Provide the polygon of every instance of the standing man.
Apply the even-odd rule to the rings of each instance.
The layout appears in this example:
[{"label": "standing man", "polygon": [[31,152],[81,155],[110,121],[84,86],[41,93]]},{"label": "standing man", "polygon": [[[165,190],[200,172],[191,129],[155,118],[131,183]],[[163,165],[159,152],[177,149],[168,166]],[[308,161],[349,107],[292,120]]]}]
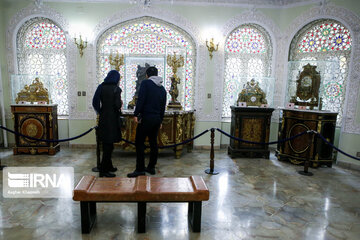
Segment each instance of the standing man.
[{"label": "standing man", "polygon": [[[136,168],[134,172],[127,174],[128,177],[136,177],[140,175],[145,175],[145,171],[153,175],[155,174],[155,167],[157,162],[158,152],[157,140],[158,132],[161,126],[164,116],[166,101],[166,93],[165,89],[162,85],[163,79],[158,76],[158,69],[154,67],[149,67],[146,71],[146,78],[148,79],[143,80],[140,86],[138,97],[134,113],[134,119],[138,124],[137,126],[135,143],[136,147]],[[150,146],[150,158],[148,166],[145,168],[144,152],[145,148],[144,142],[146,137],[148,137]]]}]

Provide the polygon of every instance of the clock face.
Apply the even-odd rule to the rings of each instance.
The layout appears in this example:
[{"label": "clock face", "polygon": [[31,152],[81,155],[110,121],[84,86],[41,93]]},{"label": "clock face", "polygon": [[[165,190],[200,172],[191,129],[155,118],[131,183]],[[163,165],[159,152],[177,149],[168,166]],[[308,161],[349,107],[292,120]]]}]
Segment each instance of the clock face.
[{"label": "clock face", "polygon": [[250,99],[251,102],[255,102],[256,101],[256,97],[254,96],[253,95]]},{"label": "clock face", "polygon": [[310,76],[305,76],[302,80],[302,86],[305,87],[310,87],[312,83],[312,80]]}]

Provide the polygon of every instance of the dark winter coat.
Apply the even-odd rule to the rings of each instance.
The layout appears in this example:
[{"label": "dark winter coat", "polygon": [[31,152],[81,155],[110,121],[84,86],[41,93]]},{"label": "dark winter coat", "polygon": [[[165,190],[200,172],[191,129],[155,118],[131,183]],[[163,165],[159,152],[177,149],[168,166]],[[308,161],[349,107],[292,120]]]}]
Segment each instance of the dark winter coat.
[{"label": "dark winter coat", "polygon": [[99,122],[97,131],[98,131],[99,140],[106,143],[113,143],[121,141],[121,130],[118,120],[121,114],[121,108],[122,104],[121,97],[121,90],[118,86],[118,82],[120,78],[119,72],[113,70],[109,72],[108,76],[104,80],[104,82],[99,85],[94,95],[93,100],[93,106],[95,110],[99,115]]},{"label": "dark winter coat", "polygon": [[149,79],[143,80],[140,86],[138,97],[134,113],[134,116],[142,118],[145,117],[159,117],[161,122],[163,121],[166,104],[166,91],[162,84],[163,81],[161,77],[157,76],[151,76]]}]

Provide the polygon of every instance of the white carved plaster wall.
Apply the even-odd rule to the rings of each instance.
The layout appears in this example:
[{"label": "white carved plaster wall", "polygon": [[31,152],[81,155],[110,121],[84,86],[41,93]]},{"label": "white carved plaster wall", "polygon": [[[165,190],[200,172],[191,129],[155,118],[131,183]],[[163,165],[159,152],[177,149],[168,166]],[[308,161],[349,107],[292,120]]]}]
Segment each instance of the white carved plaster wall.
[{"label": "white carved plaster wall", "polygon": [[[13,74],[17,74],[17,63],[16,42],[16,38],[18,31],[25,22],[30,19],[36,17],[42,17],[47,18],[51,20],[55,23],[64,31],[67,41],[67,47],[66,58],[67,56],[68,85],[69,119],[75,114],[76,115],[77,98],[76,93],[77,86],[76,81],[77,78],[75,69],[76,61],[76,55],[77,50],[73,41],[69,34],[69,25],[66,19],[62,15],[51,8],[45,5],[39,5],[39,7],[35,4],[30,4],[29,6],[21,10],[15,14],[9,22],[7,27],[6,36],[6,40],[8,68],[9,75]],[[6,114],[9,119],[11,117],[10,112]]]},{"label": "white carved plaster wall", "polygon": [[[96,47],[99,37],[108,29],[113,26],[123,22],[142,17],[153,17],[177,26],[187,32],[194,40],[196,47],[196,60],[195,67],[196,69],[194,81],[194,107],[196,110],[196,119],[199,121],[209,120],[203,116],[201,110],[205,97],[205,87],[204,89],[205,81],[205,71],[207,51],[204,45],[205,41],[202,41],[199,29],[192,23],[182,16],[170,11],[151,6],[153,7],[145,9],[137,7],[130,8],[116,13],[100,22],[93,31],[94,39],[89,48],[88,46],[88,51],[91,56],[87,57],[89,69],[88,70],[88,79],[92,79],[88,83],[88,92],[94,92],[97,86],[96,79]],[[93,111],[91,105],[91,99],[88,99],[88,112],[89,116],[93,116]]]},{"label": "white carved plaster wall", "polygon": [[[278,56],[282,54],[283,50],[278,43],[280,38],[280,30],[274,22],[259,11],[253,8],[252,8],[229,20],[223,27],[223,31],[222,31],[224,40],[222,46],[224,46],[226,39],[231,32],[238,27],[244,24],[249,24],[253,23],[259,25],[265,29],[269,35],[273,50],[271,62],[271,77],[275,78],[274,96],[273,103],[275,107],[281,106],[280,102],[281,96],[281,86],[280,82],[279,77],[284,70],[284,65],[281,65],[278,61]],[[218,121],[221,120],[223,96],[223,90],[225,67],[224,49],[221,49],[221,60],[218,68],[217,69],[216,78],[221,80],[217,82],[217,86],[214,87],[214,89],[221,89],[216,96],[216,101],[214,97],[214,101],[221,105],[217,114]],[[273,116],[272,121],[278,121],[278,111],[275,111],[272,116]]]},{"label": "white carved plaster wall", "polygon": [[[306,25],[315,20],[326,18],[336,20],[343,24],[350,30],[352,38],[352,46],[351,55],[348,78],[346,85],[346,91],[344,108],[343,117],[342,132],[360,134],[360,123],[356,123],[356,115],[357,105],[360,87],[360,48],[359,44],[360,38],[360,18],[350,10],[330,4],[324,4],[321,6],[313,7],[301,15],[294,19],[287,29],[281,42],[282,46],[286,46],[287,50],[280,57],[280,62],[287,63],[291,41],[298,31]],[[285,96],[285,88],[287,81],[286,72],[284,72],[281,81],[279,83],[283,86],[281,94],[282,98],[280,102],[284,102]]]}]

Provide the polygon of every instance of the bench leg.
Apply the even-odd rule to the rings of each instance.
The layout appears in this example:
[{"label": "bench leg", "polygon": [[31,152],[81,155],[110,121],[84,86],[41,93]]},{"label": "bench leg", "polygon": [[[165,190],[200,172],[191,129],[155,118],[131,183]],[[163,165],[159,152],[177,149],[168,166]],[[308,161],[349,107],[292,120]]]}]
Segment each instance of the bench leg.
[{"label": "bench leg", "polygon": [[145,233],[146,231],[146,224],[145,226],[146,220],[146,202],[138,202],[138,233]]},{"label": "bench leg", "polygon": [[200,201],[198,202],[189,202],[188,209],[188,219],[194,233],[195,232],[200,232],[201,230],[201,218],[202,202]]},{"label": "bench leg", "polygon": [[88,202],[82,201],[80,202],[81,218],[81,225],[82,233],[90,233],[91,230],[95,222],[96,218],[96,202]]}]

